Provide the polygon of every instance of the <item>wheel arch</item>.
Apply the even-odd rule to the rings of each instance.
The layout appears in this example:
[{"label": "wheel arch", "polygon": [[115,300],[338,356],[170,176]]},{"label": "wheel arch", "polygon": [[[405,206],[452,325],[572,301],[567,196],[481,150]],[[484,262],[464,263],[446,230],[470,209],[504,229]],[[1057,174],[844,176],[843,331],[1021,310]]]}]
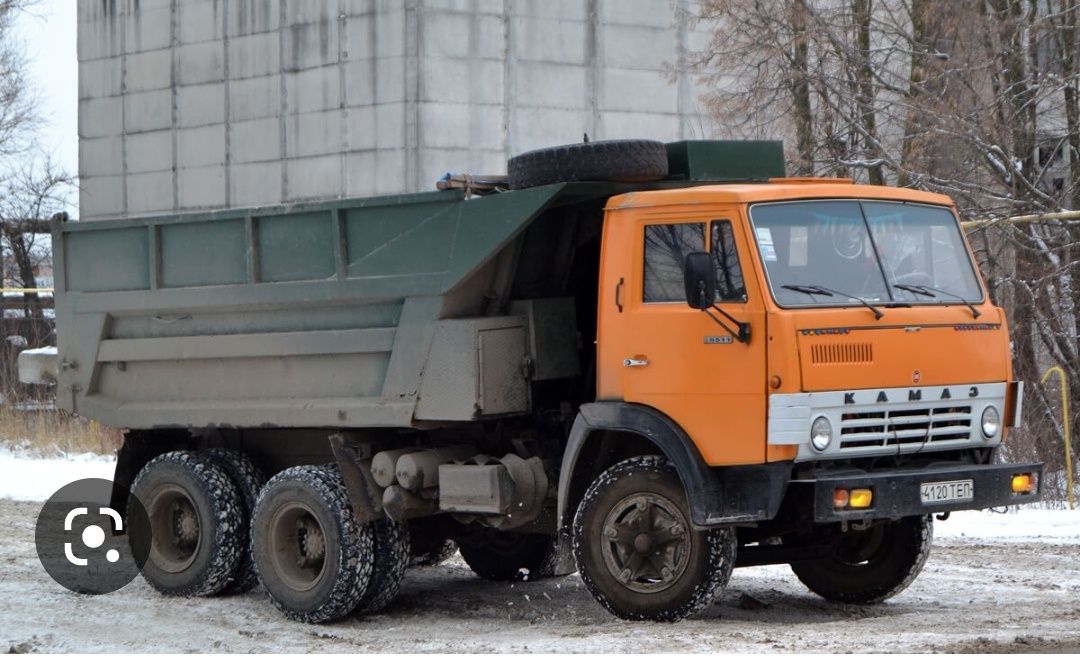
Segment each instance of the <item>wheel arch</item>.
[{"label": "wheel arch", "polygon": [[565,530],[590,483],[608,467],[628,457],[653,453],[663,455],[672,463],[686,493],[694,527],[709,527],[732,524],[768,521],[776,517],[795,466],[791,461],[743,466],[711,467],[704,462],[691,438],[677,423],[660,411],[645,405],[621,402],[598,402],[582,405],[569,435],[561,467],[558,492],[557,519],[559,531]]},{"label": "wheel arch", "polygon": [[687,495],[693,521],[696,526],[707,525],[708,511],[701,496],[708,491],[711,483],[707,467],[690,438],[679,425],[658,410],[642,405],[620,402],[600,402],[582,405],[571,431],[561,466],[558,496],[558,524],[560,531],[566,526],[592,480],[610,466],[629,457],[653,453],[664,456],[672,463]]}]

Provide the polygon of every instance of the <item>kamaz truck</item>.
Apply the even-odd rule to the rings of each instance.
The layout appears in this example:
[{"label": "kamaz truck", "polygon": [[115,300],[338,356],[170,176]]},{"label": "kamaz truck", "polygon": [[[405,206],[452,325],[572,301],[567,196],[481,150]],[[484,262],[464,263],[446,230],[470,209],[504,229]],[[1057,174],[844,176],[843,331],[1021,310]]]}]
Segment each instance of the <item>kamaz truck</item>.
[{"label": "kamaz truck", "polygon": [[780,143],[605,141],[538,150],[511,159],[506,177],[449,176],[433,191],[419,194],[92,222],[54,222],[57,402],[60,408],[126,431],[114,477],[145,509],[153,541],[142,576],[164,595],[203,596],[244,591],[258,584],[288,618],[318,623],[390,605],[410,564],[438,562],[456,549],[473,572],[492,581],[535,581],[576,570],[599,604],[621,619],[677,621],[711,604],[736,567],[786,563],[810,590],[831,601],[872,604],[908,587],[927,561],[935,515],[1037,501],[1042,465],[1001,464],[998,451],[1021,417],[1022,385],[1012,380],[1006,315],[990,301],[949,198],[916,190],[862,185],[839,179],[786,178]]}]

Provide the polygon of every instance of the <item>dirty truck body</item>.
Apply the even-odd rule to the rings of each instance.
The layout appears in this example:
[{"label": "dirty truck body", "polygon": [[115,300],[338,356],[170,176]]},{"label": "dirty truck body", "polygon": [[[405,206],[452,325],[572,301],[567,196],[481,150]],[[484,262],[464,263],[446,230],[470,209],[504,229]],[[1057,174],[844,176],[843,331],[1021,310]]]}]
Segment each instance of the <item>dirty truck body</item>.
[{"label": "dirty truck body", "polygon": [[[127,431],[116,474],[150,512],[156,545],[144,574],[163,593],[209,594],[261,580],[275,604],[292,618],[320,622],[391,601],[407,562],[434,562],[456,542],[470,567],[488,579],[540,578],[571,571],[570,548],[589,590],[615,615],[635,619],[678,619],[706,605],[737,565],[788,563],[812,590],[835,601],[868,602],[890,597],[915,578],[928,553],[932,514],[1036,500],[1041,467],[995,464],[998,448],[1020,415],[1022,387],[1012,381],[1005,315],[989,301],[947,197],[835,180],[779,179],[775,145],[690,143],[667,148],[683,174],[648,183],[568,182],[476,196],[454,189],[423,194],[166,217],[55,225],[59,406]],[[230,558],[211,546],[214,499],[237,502],[234,526],[252,537],[252,560]],[[231,476],[236,494],[205,497],[206,472]]]}]

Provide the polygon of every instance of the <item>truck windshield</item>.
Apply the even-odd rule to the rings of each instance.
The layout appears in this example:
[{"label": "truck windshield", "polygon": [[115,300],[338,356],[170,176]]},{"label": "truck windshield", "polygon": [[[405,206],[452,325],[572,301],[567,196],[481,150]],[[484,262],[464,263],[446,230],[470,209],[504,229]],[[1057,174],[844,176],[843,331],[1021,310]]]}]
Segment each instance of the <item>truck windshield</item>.
[{"label": "truck windshield", "polygon": [[774,299],[783,306],[894,304],[981,302],[983,297],[954,215],[946,208],[910,203],[841,200],[759,204],[751,207],[750,214],[757,244]]}]

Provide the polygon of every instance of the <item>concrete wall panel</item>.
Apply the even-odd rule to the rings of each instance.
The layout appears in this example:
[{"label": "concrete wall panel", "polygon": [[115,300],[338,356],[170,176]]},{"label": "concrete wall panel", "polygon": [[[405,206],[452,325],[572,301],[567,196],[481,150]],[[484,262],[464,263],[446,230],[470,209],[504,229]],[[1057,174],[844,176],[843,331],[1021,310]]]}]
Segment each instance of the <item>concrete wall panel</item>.
[{"label": "concrete wall panel", "polygon": [[275,117],[233,122],[228,126],[231,134],[231,157],[234,164],[264,161],[274,161],[281,158],[280,141],[280,120]]},{"label": "concrete wall panel", "polygon": [[226,197],[225,168],[221,166],[209,166],[207,167],[182,168],[177,171],[177,188],[180,207],[190,209],[220,208],[226,205]]},{"label": "concrete wall panel", "polygon": [[177,168],[184,168],[208,166],[224,166],[226,158],[226,144],[225,127],[222,123],[194,128],[184,129],[177,131]]},{"label": "concrete wall panel", "polygon": [[172,52],[169,48],[160,50],[137,53],[127,57],[125,87],[128,92],[138,92],[172,88]]},{"label": "concrete wall panel", "polygon": [[283,101],[281,94],[282,86],[281,75],[272,75],[230,82],[228,93],[229,107],[229,118],[232,122],[259,118],[276,117],[280,114]]},{"label": "concrete wall panel", "polygon": [[298,200],[333,197],[338,197],[341,193],[341,158],[339,154],[300,159],[290,159],[286,162],[287,194],[290,198]]},{"label": "concrete wall panel", "polygon": [[210,124],[219,124],[225,122],[225,98],[226,88],[223,83],[213,83],[202,85],[188,85],[175,89],[177,112],[177,127],[195,127]]},{"label": "concrete wall panel", "polygon": [[[86,138],[120,135],[123,131],[123,118],[124,98],[120,96],[113,96],[109,97],[82,99],[79,104],[79,136]],[[84,157],[80,149],[80,163]]]},{"label": "concrete wall panel", "polygon": [[145,172],[169,170],[173,167],[172,131],[167,130],[131,134],[125,137],[126,163],[128,170],[134,172]]},{"label": "concrete wall panel", "polygon": [[270,161],[261,163],[245,163],[233,165],[231,169],[229,196],[232,204],[238,206],[253,206],[277,204],[282,198],[281,184],[282,180],[283,162],[279,161]]},{"label": "concrete wall panel", "polygon": [[667,71],[685,60],[686,49],[704,47],[711,35],[709,28],[689,26],[678,12],[694,0],[168,0],[78,0],[82,217],[87,219],[332,197],[388,194],[429,189],[444,172],[503,172],[507,156],[529,149],[580,140],[585,131],[595,140],[624,137],[703,138],[715,133],[698,100],[705,89],[686,73],[670,81]]},{"label": "concrete wall panel", "polygon": [[[80,177],[80,217],[88,219],[106,217],[113,217],[118,215],[117,210],[127,209],[124,197],[124,188],[125,176],[90,177],[81,172]],[[86,166],[80,163],[80,172]]]},{"label": "concrete wall panel", "polygon": [[166,212],[174,208],[174,198],[173,175],[172,171],[160,171],[158,172],[144,172],[128,175],[125,188],[126,194],[125,204],[130,214],[145,214]]},{"label": "concrete wall panel", "polygon": [[276,32],[238,36],[228,40],[228,65],[231,79],[236,80],[279,73],[281,68],[280,61],[280,35]]},{"label": "concrete wall panel", "polygon": [[123,98],[123,126],[125,134],[164,129],[169,129],[172,125],[173,93],[169,90],[126,94]]},{"label": "concrete wall panel", "polygon": [[107,136],[98,138],[85,138],[80,141],[81,158],[80,163],[80,178],[107,175],[122,175],[124,171],[123,146],[123,136]]}]

